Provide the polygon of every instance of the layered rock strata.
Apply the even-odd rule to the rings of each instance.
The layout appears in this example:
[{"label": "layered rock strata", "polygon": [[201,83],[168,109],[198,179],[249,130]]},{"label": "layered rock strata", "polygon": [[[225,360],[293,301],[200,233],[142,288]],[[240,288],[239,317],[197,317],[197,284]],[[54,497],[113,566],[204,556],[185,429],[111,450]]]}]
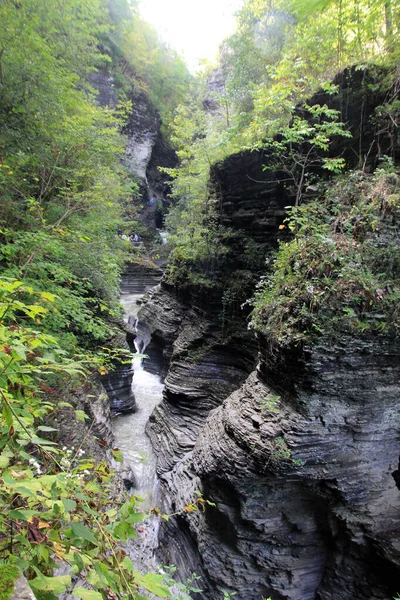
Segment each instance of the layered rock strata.
[{"label": "layered rock strata", "polygon": [[145,321],[153,340],[157,341],[164,351],[165,364],[169,366],[165,382],[165,389],[162,403],[153,412],[147,429],[157,453],[159,474],[168,471],[193,448],[196,438],[210,411],[221,403],[223,399],[239,386],[254,366],[254,355],[248,347],[244,352],[240,338],[231,337],[229,341],[224,341],[213,323],[204,319],[200,313],[182,304],[164,287],[159,287],[152,292],[148,301],[140,311],[140,319]]},{"label": "layered rock strata", "polygon": [[[164,283],[151,297],[141,312],[152,337],[161,343],[169,365],[163,402],[155,411],[147,428],[157,454],[166,513],[182,513],[161,525],[161,559],[177,564],[184,580],[193,570],[202,576],[203,600],[220,600],[223,590],[236,591],[238,600],[260,600],[269,596],[274,600],[390,600],[397,594],[400,577],[400,529],[399,404],[400,340],[378,336],[368,339],[345,336],[333,342],[289,351],[269,350],[266,340],[260,340],[259,368],[253,368],[257,352],[243,322],[227,341],[223,339],[218,301],[205,289],[170,290]],[[251,268],[245,258],[250,239],[263,252],[275,246],[286,206],[292,200],[277,177],[263,175],[263,153],[236,154],[212,170],[212,181],[220,203],[220,221],[238,234],[232,236],[232,249],[220,269],[233,281],[237,270]],[[370,122],[365,116],[374,110],[361,96],[363,114],[353,127],[362,129],[357,143],[362,157],[372,144]],[[197,501],[196,489],[216,505],[194,513],[186,508]],[[351,113],[351,99],[347,90],[343,98],[344,115]],[[346,76],[341,87],[352,89]],[[382,101],[382,93],[373,103]]]},{"label": "layered rock strata", "polygon": [[[395,595],[400,575],[400,545],[398,541],[400,498],[394,475],[398,465],[400,408],[399,404],[400,342],[387,339],[368,341],[346,339],[331,347],[320,346],[291,361],[268,366],[263,361],[262,369],[251,374],[247,381],[210,415],[198,438],[192,456],[165,479],[168,497],[174,498],[175,511],[193,501],[196,487],[217,504],[216,508],[169,523],[169,536],[178,529],[179,549],[169,543],[170,559],[182,552],[182,546],[192,547],[194,539],[199,549],[201,567],[210,586],[203,598],[220,598],[222,588],[235,590],[240,598],[254,600],[270,595],[275,599],[312,600],[389,599]],[[279,401],[276,387],[271,388],[271,381],[279,381]]]}]

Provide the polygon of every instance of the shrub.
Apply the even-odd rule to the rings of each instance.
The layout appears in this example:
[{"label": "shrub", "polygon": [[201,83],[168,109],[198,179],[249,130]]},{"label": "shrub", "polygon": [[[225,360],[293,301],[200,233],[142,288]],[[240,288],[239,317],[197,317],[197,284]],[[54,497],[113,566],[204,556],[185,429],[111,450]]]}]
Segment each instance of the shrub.
[{"label": "shrub", "polygon": [[371,176],[361,172],[353,172],[341,177],[327,190],[322,198],[291,209],[286,225],[295,235],[290,242],[281,244],[276,259],[272,276],[260,283],[253,300],[252,326],[267,336],[272,344],[297,344],[307,339],[323,335],[330,336],[343,332],[398,334],[400,327],[399,297],[399,274],[400,246],[396,240],[400,213],[399,174],[390,162],[386,163]]}]

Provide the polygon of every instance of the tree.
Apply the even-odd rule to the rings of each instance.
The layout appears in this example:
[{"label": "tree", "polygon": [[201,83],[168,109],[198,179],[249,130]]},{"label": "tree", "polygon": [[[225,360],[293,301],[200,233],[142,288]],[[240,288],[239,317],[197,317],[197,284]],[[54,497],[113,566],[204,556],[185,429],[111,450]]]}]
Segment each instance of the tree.
[{"label": "tree", "polygon": [[281,171],[295,187],[295,206],[300,204],[307,175],[318,167],[334,173],[339,173],[345,166],[344,159],[337,157],[329,157],[328,154],[330,145],[335,137],[352,137],[351,133],[345,130],[344,124],[338,121],[339,112],[326,106],[314,105],[304,105],[303,112],[308,113],[308,119],[303,116],[295,115],[290,125],[280,129],[276,137],[266,142],[264,147],[271,152],[272,161],[263,168]]}]

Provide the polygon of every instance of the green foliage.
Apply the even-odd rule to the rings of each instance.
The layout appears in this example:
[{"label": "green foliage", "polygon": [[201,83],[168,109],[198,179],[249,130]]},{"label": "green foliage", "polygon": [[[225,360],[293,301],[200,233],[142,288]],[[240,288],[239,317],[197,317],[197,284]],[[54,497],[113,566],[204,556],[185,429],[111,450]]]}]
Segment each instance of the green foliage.
[{"label": "green foliage", "polygon": [[252,326],[267,336],[272,345],[291,345],[323,335],[333,337],[343,331],[359,333],[398,334],[400,325],[399,300],[399,246],[393,240],[398,229],[399,205],[399,174],[387,159],[382,167],[372,177],[360,172],[354,172],[338,180],[319,200],[292,209],[287,224],[295,238],[288,243],[281,244],[276,260],[272,277],[261,282],[253,300]]},{"label": "green foliage", "polygon": [[188,578],[185,583],[176,582],[173,578],[173,575],[178,571],[175,565],[170,566],[164,566],[162,570],[166,572],[166,576],[165,580],[168,586],[173,590],[171,600],[191,600],[193,594],[201,593],[202,590],[197,585],[200,584],[201,578],[194,573],[191,578]]},{"label": "green foliage", "polygon": [[260,406],[261,412],[264,417],[270,415],[275,415],[279,413],[280,400],[280,396],[276,395],[268,395],[262,398],[260,402]]},{"label": "green foliage", "polygon": [[172,197],[178,201],[170,210],[165,220],[166,226],[170,233],[168,244],[172,248],[167,275],[168,280],[175,285],[185,285],[185,283],[199,283],[212,285],[218,263],[227,250],[225,242],[229,232],[219,225],[217,216],[218,208],[216,199],[209,189],[209,171],[214,162],[223,158],[233,149],[230,143],[221,133],[221,124],[219,120],[215,121],[207,119],[201,104],[201,97],[204,89],[200,86],[191,90],[191,100],[189,104],[179,106],[174,120],[171,126],[172,134],[171,139],[176,149],[180,164],[178,169],[164,169],[173,178]]},{"label": "green foliage", "polygon": [[98,53],[98,37],[106,30],[106,11],[101,0],[66,1],[61,11],[56,1],[45,4],[28,0],[18,7],[14,2],[1,2],[0,61],[0,233],[1,237],[0,264],[4,275],[25,280],[32,288],[46,289],[56,297],[42,327],[65,334],[65,344],[71,347],[78,342],[89,347],[108,337],[111,332],[107,320],[118,311],[116,300],[119,274],[126,250],[114,236],[121,219],[121,204],[129,194],[118,158],[123,150],[123,140],[119,134],[120,112],[113,112],[96,107],[90,93],[86,79],[91,70],[105,59]]},{"label": "green foliage", "polygon": [[[135,527],[146,515],[139,511],[136,496],[124,497],[118,492],[113,474],[105,462],[96,462],[83,456],[83,449],[61,448],[46,436],[57,431],[43,424],[56,407],[45,399],[44,394],[50,379],[64,385],[73,378],[81,378],[87,371],[85,360],[71,359],[52,337],[36,330],[36,319],[47,311],[44,302],[54,300],[48,292],[38,293],[16,280],[0,281],[0,408],[3,417],[0,426],[0,552],[10,565],[15,565],[26,575],[39,600],[56,600],[59,594],[66,592],[84,600],[105,600],[110,597],[142,599],[143,590],[160,598],[170,598],[169,584],[162,575],[138,572],[123,547],[123,543],[136,536]],[[210,504],[198,494],[193,501],[182,510],[189,513]],[[56,568],[66,563],[71,571],[65,575],[55,575]],[[77,581],[85,583],[85,587],[76,587]],[[115,449],[114,458],[121,458]],[[159,515],[166,519],[173,515]],[[161,512],[153,509],[154,516]]]},{"label": "green foliage", "polygon": [[[289,21],[290,35],[287,36],[279,57],[273,64],[267,65],[266,78],[258,83],[253,95],[254,103],[253,118],[244,136],[248,143],[257,144],[266,134],[271,135],[282,125],[286,123],[296,104],[303,101],[334,76],[338,70],[358,62],[395,64],[398,54],[399,10],[398,1],[388,2],[380,1],[372,3],[367,0],[318,0],[307,2],[294,0],[290,3],[274,1],[272,11],[286,10]],[[258,5],[261,3],[250,0],[244,6]],[[261,11],[261,15],[255,11],[256,18],[260,19],[265,12]]]},{"label": "green foliage", "polygon": [[350,132],[346,130],[344,124],[338,121],[339,112],[326,106],[314,105],[303,105],[303,111],[307,112],[308,119],[303,116],[295,115],[290,124],[278,130],[278,135],[273,139],[265,143],[264,147],[272,153],[272,161],[264,166],[264,170],[271,169],[282,171],[293,183],[295,188],[296,206],[300,204],[307,174],[312,168],[317,166],[333,173],[339,173],[345,166],[344,159],[339,157],[333,158],[327,156],[332,139],[339,137],[352,137]]},{"label": "green foliage", "polygon": [[7,564],[0,564],[0,600],[10,600],[13,591],[14,585],[20,574],[19,570],[15,565]]},{"label": "green foliage", "polygon": [[[291,180],[298,204],[301,200],[306,174],[310,167],[336,174],[343,170],[344,162],[341,156],[328,156],[333,138],[350,136],[334,111],[324,106],[305,106],[302,114],[294,110],[321,87],[333,95],[337,90],[330,82],[339,69],[357,62],[384,64],[393,70],[398,54],[399,13],[398,0],[371,2],[367,0],[316,0],[311,3],[280,0],[246,0],[238,14],[236,32],[222,44],[217,68],[207,65],[201,80],[194,86],[185,103],[179,106],[171,127],[171,138],[177,149],[180,166],[167,172],[174,178],[173,197],[177,201],[166,220],[166,226],[171,234],[170,281],[180,285],[188,278],[201,279],[200,264],[204,270],[207,236],[214,240],[212,255],[218,254],[217,249],[226,232],[219,230],[217,238],[208,234],[218,219],[218,207],[208,183],[210,167],[228,155],[246,148],[268,148],[276,158],[265,168],[279,168]],[[376,114],[376,127],[392,140],[396,140],[398,123],[398,101],[394,95]],[[216,263],[211,255],[208,262]]]},{"label": "green foliage", "polygon": [[291,458],[291,452],[286,443],[283,437],[277,437],[274,441],[274,447],[272,455],[272,461],[278,463],[284,462],[285,461],[289,461]]},{"label": "green foliage", "polygon": [[116,6],[114,2],[109,1],[111,22],[114,26],[103,38],[106,51],[110,54],[113,61],[116,80],[121,96],[131,96],[132,92],[146,91],[161,118],[163,131],[168,136],[170,132],[169,125],[173,120],[175,108],[185,99],[191,77],[183,59],[177,52],[162,41],[153,26],[142,19],[138,11],[126,0],[119,0]]}]

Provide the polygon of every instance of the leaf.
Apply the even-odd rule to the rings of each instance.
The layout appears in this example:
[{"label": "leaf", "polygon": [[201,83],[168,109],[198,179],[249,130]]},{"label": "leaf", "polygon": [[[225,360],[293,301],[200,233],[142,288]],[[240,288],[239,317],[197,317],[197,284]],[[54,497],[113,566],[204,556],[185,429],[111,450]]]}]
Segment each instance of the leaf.
[{"label": "leaf", "polygon": [[121,566],[125,568],[129,573],[133,573],[134,569],[133,563],[131,559],[127,556],[125,556],[121,564]]},{"label": "leaf", "polygon": [[103,576],[102,579],[95,570],[90,570],[86,578],[88,583],[94,587],[101,589],[107,587],[108,584]]},{"label": "leaf", "polygon": [[79,588],[74,588],[73,593],[73,594],[76,598],[80,598],[83,600],[103,600],[103,597],[101,593],[93,590],[89,590],[85,588],[81,587],[77,587]]},{"label": "leaf", "polygon": [[75,510],[76,506],[76,501],[68,498],[61,498],[61,500],[64,506],[66,512],[71,512],[69,511]]},{"label": "leaf", "polygon": [[13,424],[13,418],[12,413],[8,406],[5,404],[4,403],[2,414],[3,418],[5,421],[8,427],[11,427]]},{"label": "leaf", "polygon": [[77,420],[83,422],[89,418],[87,414],[82,410],[75,410],[75,415]]},{"label": "leaf", "polygon": [[0,455],[0,469],[3,469],[7,467],[9,463],[10,458],[6,456],[5,457],[4,454]]},{"label": "leaf", "polygon": [[55,302],[54,301],[56,297],[54,294],[47,292],[41,292],[40,294],[41,298],[45,299],[51,302]]},{"label": "leaf", "polygon": [[123,462],[123,456],[122,451],[116,448],[112,450],[112,455],[115,461],[121,463]]},{"label": "leaf", "polygon": [[47,426],[40,426],[36,428],[40,431],[49,432],[59,431],[57,430],[59,429],[51,427]]},{"label": "leaf", "polygon": [[135,581],[139,586],[144,588],[151,593],[161,598],[166,598],[170,597],[170,592],[168,588],[163,583],[164,579],[162,575],[155,574],[151,573],[147,573],[144,575],[138,571],[134,571],[134,575]]},{"label": "leaf", "polygon": [[122,521],[115,526],[113,532],[115,537],[116,537],[122,541],[125,542],[130,538],[136,537],[136,533],[134,528],[131,524],[124,521]]},{"label": "leaf", "polygon": [[83,539],[93,543],[98,546],[98,541],[92,532],[85,526],[80,523],[76,522],[73,522],[71,526],[72,534],[73,532],[74,537]]},{"label": "leaf", "polygon": [[31,439],[31,442],[37,445],[45,446],[52,445],[57,445],[56,443],[46,439],[33,435]]},{"label": "leaf", "polygon": [[41,574],[39,574],[34,580],[30,581],[30,585],[36,589],[43,591],[52,591],[56,594],[60,594],[64,592],[68,587],[71,583],[71,576],[67,575],[51,577],[47,577]]},{"label": "leaf", "polygon": [[40,511],[30,510],[11,510],[8,514],[9,517],[16,520],[30,521],[34,516],[40,515]]}]

